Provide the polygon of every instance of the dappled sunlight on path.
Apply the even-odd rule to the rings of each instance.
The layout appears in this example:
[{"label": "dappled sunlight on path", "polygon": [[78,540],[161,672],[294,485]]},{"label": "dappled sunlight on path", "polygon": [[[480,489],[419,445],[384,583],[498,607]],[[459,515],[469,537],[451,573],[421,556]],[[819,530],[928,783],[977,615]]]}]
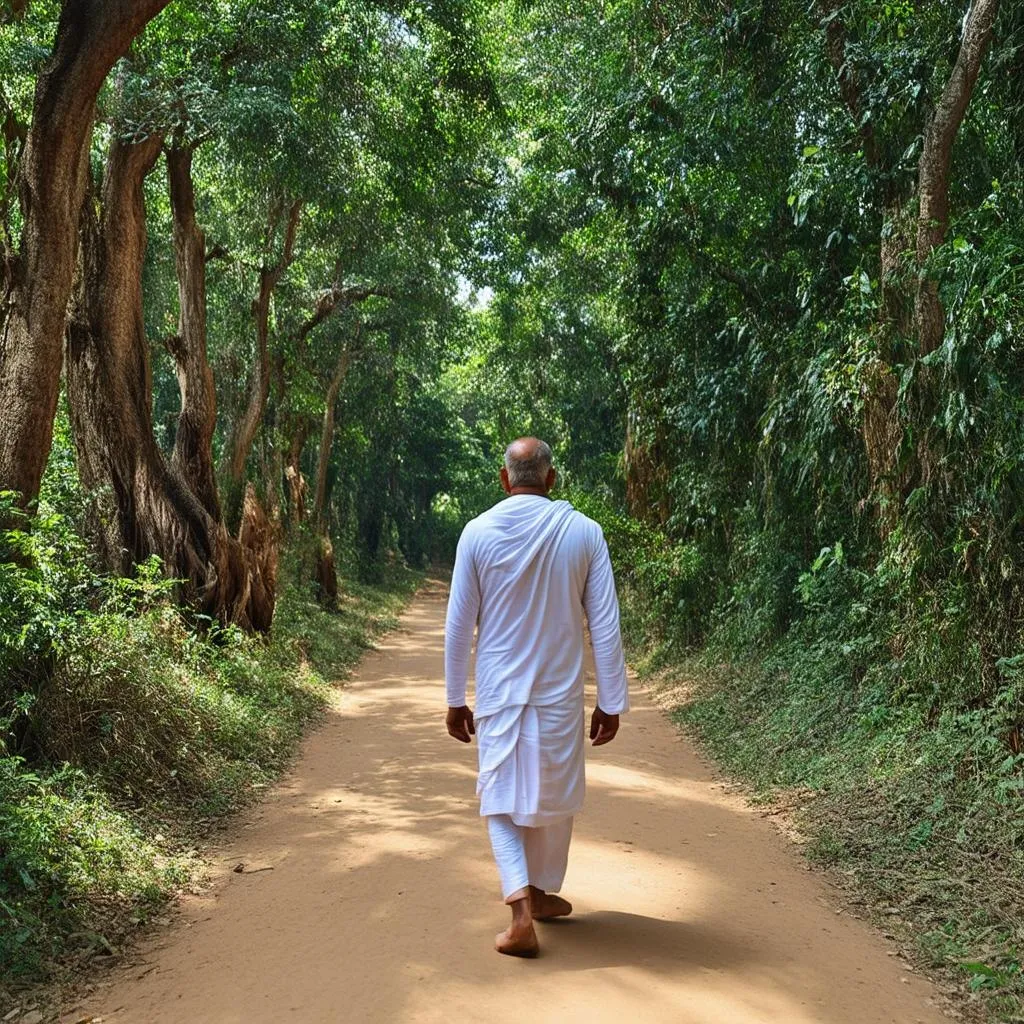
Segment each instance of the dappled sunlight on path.
[{"label": "dappled sunlight on path", "polygon": [[[76,1009],[69,1021],[91,1013],[120,1024],[311,1022],[617,1022],[836,1024],[935,1024],[944,1019],[930,1004],[928,985],[899,969],[879,937],[829,906],[830,890],[764,821],[718,787],[687,744],[642,695],[615,743],[590,752],[587,806],[577,823],[565,893],[576,905],[573,919],[539,927],[543,954],[534,962],[496,956],[490,942],[506,917],[475,797],[475,750],[458,745],[445,734],[442,668],[443,589],[434,585],[413,604],[398,629],[367,657],[324,727],[311,736],[292,774],[238,831],[207,894],[187,901],[180,921],[120,972],[102,996]],[[255,870],[234,874],[238,862]]]}]

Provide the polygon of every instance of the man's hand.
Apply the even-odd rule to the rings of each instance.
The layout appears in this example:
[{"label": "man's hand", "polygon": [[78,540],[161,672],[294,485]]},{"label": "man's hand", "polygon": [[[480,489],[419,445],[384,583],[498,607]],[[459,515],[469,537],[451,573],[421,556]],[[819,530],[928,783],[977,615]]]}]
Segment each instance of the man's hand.
[{"label": "man's hand", "polygon": [[471,736],[475,734],[475,729],[472,711],[467,705],[455,708],[449,708],[446,717],[446,724],[449,735],[458,740],[465,743],[471,743]]},{"label": "man's hand", "polygon": [[600,707],[596,707],[591,718],[590,731],[590,737],[593,746],[603,745],[611,741],[616,735],[619,728],[619,714],[610,715],[601,710]]}]

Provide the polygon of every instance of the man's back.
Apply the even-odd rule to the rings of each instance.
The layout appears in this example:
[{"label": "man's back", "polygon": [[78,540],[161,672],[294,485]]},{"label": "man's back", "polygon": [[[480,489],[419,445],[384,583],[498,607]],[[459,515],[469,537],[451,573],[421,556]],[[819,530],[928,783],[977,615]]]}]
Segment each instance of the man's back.
[{"label": "man's back", "polygon": [[553,705],[581,686],[583,659],[583,598],[595,541],[599,539],[599,527],[565,502],[532,495],[517,495],[505,499],[466,528],[466,554],[471,558],[480,586],[479,630],[477,644],[477,713],[512,704]]},{"label": "man's back", "polygon": [[481,716],[509,706],[556,704],[575,696],[582,698],[584,609],[592,619],[601,612],[591,599],[607,588],[594,586],[601,569],[608,562],[601,527],[564,501],[553,501],[539,495],[521,494],[507,498],[467,525],[459,544],[448,626],[478,624],[476,675],[476,713]]}]

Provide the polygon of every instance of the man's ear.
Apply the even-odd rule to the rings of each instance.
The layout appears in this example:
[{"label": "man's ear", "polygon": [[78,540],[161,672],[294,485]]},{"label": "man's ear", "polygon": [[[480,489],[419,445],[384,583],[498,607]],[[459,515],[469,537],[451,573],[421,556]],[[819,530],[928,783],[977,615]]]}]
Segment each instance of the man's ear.
[{"label": "man's ear", "polygon": [[546,478],[546,488],[548,491],[552,490],[555,484],[557,476],[556,470],[552,467],[549,471]]},{"label": "man's ear", "polygon": [[500,471],[500,479],[502,488],[506,494],[510,493],[512,489],[509,481],[507,469],[503,466]]}]

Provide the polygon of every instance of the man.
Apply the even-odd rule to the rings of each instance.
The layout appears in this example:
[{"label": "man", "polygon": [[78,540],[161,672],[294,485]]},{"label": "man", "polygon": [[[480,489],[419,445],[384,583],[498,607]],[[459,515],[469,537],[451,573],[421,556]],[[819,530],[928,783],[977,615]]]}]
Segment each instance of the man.
[{"label": "man", "polygon": [[[612,741],[619,727],[619,715],[628,710],[627,678],[619,628],[619,610],[608,551],[600,526],[564,502],[547,498],[556,478],[550,447],[534,437],[520,438],[507,448],[500,481],[508,497],[467,525],[459,541],[447,613],[445,653],[449,735],[465,743],[478,739],[480,814],[486,818],[506,904],[512,908],[512,925],[495,939],[497,952],[515,956],[535,957],[539,948],[533,922],[571,914],[571,904],[557,896],[565,875],[574,815],[581,809],[584,795],[584,753],[583,616],[586,612],[594,654],[598,700],[589,728],[594,746]],[[476,659],[476,718],[466,703],[466,687],[474,628],[478,628]]]}]

